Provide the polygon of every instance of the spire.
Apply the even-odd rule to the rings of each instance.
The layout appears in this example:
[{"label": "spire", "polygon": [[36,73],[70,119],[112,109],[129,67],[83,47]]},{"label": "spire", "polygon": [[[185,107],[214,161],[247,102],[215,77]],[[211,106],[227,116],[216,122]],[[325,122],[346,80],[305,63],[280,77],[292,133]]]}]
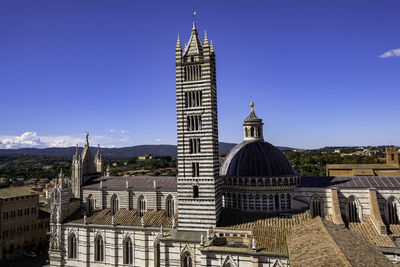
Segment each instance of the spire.
[{"label": "spire", "polygon": [[88,146],[89,148],[89,134],[87,131],[86,136],[86,141],[85,146]]},{"label": "spire", "polygon": [[186,44],[184,50],[183,55],[186,56],[191,56],[201,54],[203,53],[203,45],[198,35],[196,27],[195,21],[193,21],[193,26],[191,35],[188,42],[187,47]]},{"label": "spire", "polygon": [[254,106],[255,106],[253,101],[251,101],[250,106],[251,110],[250,113],[244,121],[243,125],[244,127],[244,140],[250,140],[248,141],[254,140],[258,140],[263,141],[263,124],[262,119],[256,116],[255,112],[254,111]]},{"label": "spire", "polygon": [[194,20],[193,22],[193,26],[192,31],[197,31],[196,26],[196,24]]},{"label": "spire", "polygon": [[206,32],[205,30],[204,43],[204,47],[209,46],[208,37]]},{"label": "spire", "polygon": [[78,144],[76,144],[76,148],[75,155],[78,155],[79,153],[79,149]]},{"label": "spire", "polygon": [[181,50],[181,46],[179,34],[178,34],[176,46],[176,50],[182,51]]},{"label": "spire", "polygon": [[213,41],[211,40],[210,48],[210,52],[213,53],[214,53]]}]

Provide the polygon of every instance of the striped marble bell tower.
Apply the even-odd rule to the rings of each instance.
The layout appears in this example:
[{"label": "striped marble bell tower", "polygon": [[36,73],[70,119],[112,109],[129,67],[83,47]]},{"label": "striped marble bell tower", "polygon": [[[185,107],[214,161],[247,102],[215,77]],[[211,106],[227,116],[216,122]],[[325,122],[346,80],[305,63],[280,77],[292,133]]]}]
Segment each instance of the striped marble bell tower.
[{"label": "striped marble bell tower", "polygon": [[219,181],[219,167],[217,105],[215,52],[212,43],[209,44],[207,35],[205,32],[204,43],[199,38],[195,23],[193,21],[193,29],[188,43],[182,52],[179,36],[177,41],[175,53],[176,57],[176,82],[178,157],[178,228],[186,230],[204,230],[216,225],[221,211],[221,196],[218,185]]}]

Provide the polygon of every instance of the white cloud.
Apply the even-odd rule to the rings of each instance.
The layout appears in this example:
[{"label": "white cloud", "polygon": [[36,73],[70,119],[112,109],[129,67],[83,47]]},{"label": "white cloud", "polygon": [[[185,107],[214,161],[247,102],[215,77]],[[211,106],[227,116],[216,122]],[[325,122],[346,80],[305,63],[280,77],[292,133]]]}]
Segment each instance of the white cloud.
[{"label": "white cloud", "polygon": [[[83,145],[85,141],[85,137],[83,134],[80,136],[65,135],[61,136],[40,136],[35,132],[28,131],[24,133],[20,136],[0,136],[0,149],[7,149],[30,148],[60,147],[66,147],[75,146],[76,144]],[[127,136],[117,138],[109,136],[94,136],[90,135],[89,140],[90,146],[97,146],[98,143],[103,147],[109,147],[124,146],[132,140]]]},{"label": "white cloud", "polygon": [[381,58],[397,57],[400,57],[400,48],[396,49],[393,49],[386,52],[379,56]]},{"label": "white cloud", "polygon": [[110,129],[109,131],[110,133],[114,133],[116,131],[114,129]]}]

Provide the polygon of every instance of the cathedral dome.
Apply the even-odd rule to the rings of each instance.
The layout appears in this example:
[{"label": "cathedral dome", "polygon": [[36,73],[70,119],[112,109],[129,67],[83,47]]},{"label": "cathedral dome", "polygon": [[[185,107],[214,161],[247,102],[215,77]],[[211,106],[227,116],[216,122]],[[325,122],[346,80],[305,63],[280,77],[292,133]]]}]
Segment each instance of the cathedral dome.
[{"label": "cathedral dome", "polygon": [[228,154],[220,170],[220,176],[235,177],[270,177],[272,176],[297,175],[294,171],[290,162],[280,150],[268,142],[260,141],[243,141],[242,143],[234,147]]}]

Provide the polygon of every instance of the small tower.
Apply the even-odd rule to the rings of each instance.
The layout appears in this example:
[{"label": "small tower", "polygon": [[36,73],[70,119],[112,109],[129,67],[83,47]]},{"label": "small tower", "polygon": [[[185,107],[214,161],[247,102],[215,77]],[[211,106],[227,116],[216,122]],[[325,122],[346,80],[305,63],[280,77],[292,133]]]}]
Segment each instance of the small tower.
[{"label": "small tower", "polygon": [[94,160],[93,158],[90,150],[88,136],[89,138],[89,133],[87,133],[86,136],[86,140],[85,145],[83,149],[81,159],[82,157],[82,176],[93,174],[97,173],[96,172],[96,169],[94,164]]},{"label": "small tower", "polygon": [[73,157],[72,164],[71,182],[72,184],[72,192],[75,198],[80,198],[80,189],[82,182],[82,166],[81,155],[80,157],[79,152],[78,143],[76,146],[76,151]]},{"label": "small tower", "polygon": [[102,173],[103,168],[102,167],[102,157],[100,151],[100,146],[98,143],[98,146],[97,153],[96,153],[94,162],[97,174],[98,173]]},{"label": "small tower", "polygon": [[397,165],[398,167],[399,163],[398,152],[398,148],[396,147],[386,147],[386,161],[387,165]]},{"label": "small tower", "polygon": [[262,119],[258,118],[255,113],[254,110],[254,104],[252,100],[250,106],[251,107],[251,111],[247,118],[245,119],[243,124],[244,128],[244,140],[247,141],[253,141],[257,140],[259,141],[263,141],[263,124]]}]

